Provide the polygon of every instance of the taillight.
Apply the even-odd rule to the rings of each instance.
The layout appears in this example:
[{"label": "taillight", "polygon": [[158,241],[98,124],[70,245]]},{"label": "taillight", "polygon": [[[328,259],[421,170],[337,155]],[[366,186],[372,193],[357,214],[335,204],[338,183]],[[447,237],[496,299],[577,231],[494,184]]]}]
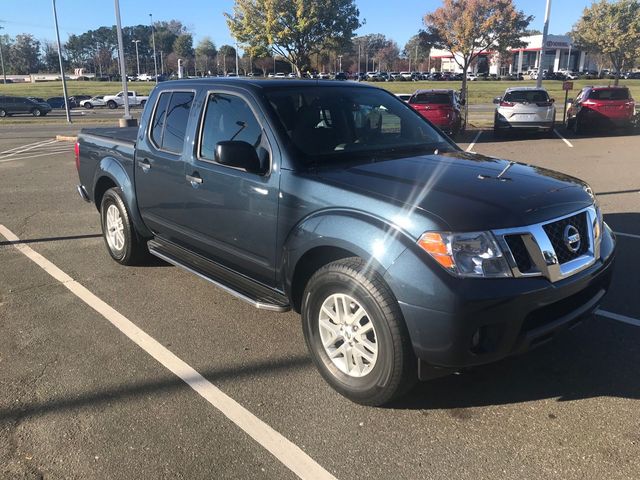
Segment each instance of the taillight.
[{"label": "taillight", "polygon": [[79,142],[76,142],[75,145],[74,149],[75,155],[75,162],[77,171],[79,172],[80,164],[80,147]]},{"label": "taillight", "polygon": [[501,107],[511,107],[515,106],[515,103],[506,101],[501,101],[500,104]]}]

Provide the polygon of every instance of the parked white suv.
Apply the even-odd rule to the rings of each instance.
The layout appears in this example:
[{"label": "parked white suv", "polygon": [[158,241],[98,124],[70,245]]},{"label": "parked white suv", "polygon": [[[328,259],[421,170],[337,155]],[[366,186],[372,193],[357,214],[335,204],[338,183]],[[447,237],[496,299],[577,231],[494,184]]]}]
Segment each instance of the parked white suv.
[{"label": "parked white suv", "polygon": [[497,106],[494,118],[494,134],[499,135],[503,132],[515,129],[543,131],[553,133],[556,111],[553,98],[552,100],[545,89],[533,87],[516,87],[506,89],[504,96],[495,98],[494,102]]},{"label": "parked white suv", "polygon": [[[115,95],[105,95],[103,99],[106,105],[110,109],[115,109],[124,104],[124,92],[120,92]],[[149,97],[141,95],[137,95],[137,92],[133,91],[128,91],[128,100],[130,106],[134,106],[138,105],[144,107],[145,104]]]}]

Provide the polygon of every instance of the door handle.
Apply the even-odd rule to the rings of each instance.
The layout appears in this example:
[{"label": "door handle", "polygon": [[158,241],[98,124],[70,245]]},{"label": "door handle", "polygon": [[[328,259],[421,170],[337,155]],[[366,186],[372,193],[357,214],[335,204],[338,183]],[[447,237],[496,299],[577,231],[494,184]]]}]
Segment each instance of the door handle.
[{"label": "door handle", "polygon": [[140,161],[139,160],[138,164],[143,171],[146,172],[151,168],[151,165],[148,159],[144,159]]},{"label": "door handle", "polygon": [[203,183],[203,179],[196,173],[193,174],[195,175],[186,175],[186,179],[191,183],[191,185],[195,187],[195,186]]}]

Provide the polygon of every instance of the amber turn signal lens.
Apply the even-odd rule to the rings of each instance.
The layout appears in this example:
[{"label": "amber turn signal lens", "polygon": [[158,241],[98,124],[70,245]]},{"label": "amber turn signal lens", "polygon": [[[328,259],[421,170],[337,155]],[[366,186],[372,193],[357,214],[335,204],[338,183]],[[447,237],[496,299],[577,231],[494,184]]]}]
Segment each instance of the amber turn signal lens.
[{"label": "amber turn signal lens", "polygon": [[444,240],[441,234],[436,232],[427,232],[421,236],[418,242],[419,246],[428,253],[442,266],[447,269],[454,269],[455,265],[454,261]]}]

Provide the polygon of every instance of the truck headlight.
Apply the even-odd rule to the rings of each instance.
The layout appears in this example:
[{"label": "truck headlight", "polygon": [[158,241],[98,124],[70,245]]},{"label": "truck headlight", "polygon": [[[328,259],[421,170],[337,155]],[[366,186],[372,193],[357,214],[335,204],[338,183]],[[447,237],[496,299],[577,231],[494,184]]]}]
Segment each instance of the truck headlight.
[{"label": "truck headlight", "polygon": [[493,236],[490,232],[455,233],[448,232],[425,232],[416,243],[449,272],[460,277],[474,277],[497,278],[512,277],[512,272],[501,250]]}]

